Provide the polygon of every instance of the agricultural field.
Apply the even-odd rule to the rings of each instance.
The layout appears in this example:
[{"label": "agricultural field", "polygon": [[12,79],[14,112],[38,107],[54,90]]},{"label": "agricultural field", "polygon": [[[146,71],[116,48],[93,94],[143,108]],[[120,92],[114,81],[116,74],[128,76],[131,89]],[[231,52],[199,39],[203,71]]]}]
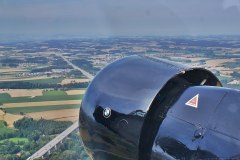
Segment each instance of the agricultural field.
[{"label": "agricultural field", "polygon": [[77,108],[75,109],[63,109],[47,111],[39,112],[33,112],[27,113],[27,116],[32,117],[34,117],[36,119],[41,119],[41,118],[49,120],[66,121],[70,121],[74,122],[78,120],[79,116],[79,109]]},{"label": "agricultural field", "polygon": [[6,122],[2,120],[0,120],[0,137],[5,134],[10,134],[14,132],[14,129],[10,128],[8,128]]},{"label": "agricultural field", "polygon": [[43,91],[43,96],[67,96],[67,93],[64,91],[59,90],[61,91],[56,91],[52,90],[50,91]]},{"label": "agricultural field", "polygon": [[66,91],[67,95],[76,95],[80,94],[80,95],[84,94],[86,90],[84,89],[81,89],[77,90],[70,90]]},{"label": "agricultural field", "polygon": [[[181,59],[185,64],[191,63],[192,66],[201,67],[208,69],[215,73],[216,76],[221,80],[222,80],[225,86],[230,86],[230,88],[234,88],[234,84],[235,86],[235,87],[239,88],[239,76],[236,75],[236,73],[239,73],[240,58],[223,58],[219,59],[207,58],[196,58],[199,60],[194,59],[193,61],[191,57],[186,57],[182,56]],[[169,59],[176,61],[180,61],[175,58],[171,58]]]},{"label": "agricultural field", "polygon": [[236,41],[229,43],[228,38],[220,37],[214,38],[202,37],[198,39],[184,38],[175,38],[153,37],[145,38],[129,38],[99,39],[98,41],[86,40],[57,40],[42,42],[6,44],[1,44],[0,67],[0,105],[3,112],[7,115],[29,116],[30,112],[33,118],[38,113],[42,113],[68,109],[75,109],[79,108],[81,100],[90,81],[90,80],[64,60],[63,56],[75,65],[86,70],[94,75],[106,65],[122,57],[132,55],[149,56],[167,59],[193,66],[198,66],[206,68],[214,72],[217,77],[222,81],[224,86],[234,88],[240,88],[240,82],[239,78],[240,68],[240,51],[237,47],[239,40],[235,36]]},{"label": "agricultural field", "polygon": [[[1,74],[0,79],[0,120],[6,121],[7,127],[13,127],[14,122],[24,117],[31,117],[35,119],[39,119],[39,112],[48,115],[47,119],[62,120],[63,117],[65,120],[75,121],[76,119],[75,111],[74,115],[69,114],[64,117],[60,114],[51,114],[55,111],[67,109],[69,110],[74,109],[79,109],[82,97],[89,82],[89,80],[81,74],[81,72],[76,71],[63,60],[54,54],[53,53],[41,56],[34,56],[34,54],[24,54],[21,56],[15,56],[0,59],[1,66],[0,71]],[[28,59],[27,63],[24,59]]]},{"label": "agricultural field", "polygon": [[23,118],[25,116],[18,114],[4,113],[2,117],[2,121],[3,119],[6,123],[6,126],[9,128],[13,128],[14,126],[14,122],[15,122]]},{"label": "agricultural field", "polygon": [[3,140],[0,140],[0,145],[7,143],[5,142],[8,141],[16,144],[17,143],[28,143],[28,139],[27,138],[23,138],[15,137],[16,138],[11,138]]},{"label": "agricultural field", "polygon": [[[67,116],[63,114],[47,114],[48,111],[52,113],[55,111],[66,109],[79,109],[81,101],[83,94],[77,94],[69,95],[66,91],[52,90],[42,90],[41,96],[35,96],[35,95],[23,97],[17,97],[13,97],[8,93],[1,93],[0,95],[1,107],[1,112],[5,114],[1,114],[2,119],[6,120],[8,119],[7,123],[11,126],[12,126],[13,122],[10,117],[13,119],[17,120],[23,117],[24,116],[26,116],[38,119],[40,117],[38,116],[34,117],[38,112],[42,112],[46,115],[51,115],[46,119],[58,119],[72,117],[71,113]],[[76,90],[73,90],[72,92],[76,92]],[[69,92],[71,93],[71,89],[68,91]],[[78,111],[74,112],[78,114]],[[28,114],[28,113],[32,113],[33,114]],[[40,94],[36,92],[38,95]],[[13,90],[10,91],[13,92]],[[76,116],[75,113],[74,116]],[[60,112],[63,113],[65,112]]]},{"label": "agricultural field", "polygon": [[5,98],[18,97],[27,97],[42,96],[43,94],[43,90],[41,89],[36,89],[32,90],[28,89],[10,89],[6,90],[2,89],[0,91],[0,98],[4,98],[4,96],[3,97],[4,93],[6,97]]},{"label": "agricultural field", "polygon": [[[221,37],[199,37],[199,39],[182,37],[174,38],[162,37],[123,38],[106,38],[95,40],[90,39],[68,40],[52,40],[41,42],[20,42],[0,44],[0,139],[0,156],[7,154],[21,160],[29,156],[40,147],[46,143],[72,123],[78,120],[80,104],[83,97],[90,82],[90,80],[74,67],[65,61],[64,57],[76,66],[85,70],[94,75],[95,75],[106,65],[122,57],[134,55],[147,56],[167,59],[195,67],[203,67],[210,70],[223,82],[223,86],[236,89],[240,89],[240,48],[238,47],[240,43],[240,37],[234,37],[235,41],[231,41],[227,38]],[[82,147],[79,147],[81,142],[78,133],[74,133],[65,143],[70,145],[65,145],[58,151],[49,157],[49,159],[58,159],[71,151],[79,159],[88,159]],[[25,123],[29,124],[31,130],[36,128],[37,132],[28,133],[29,128],[24,128]],[[7,152],[6,146],[15,149]],[[47,129],[41,128],[42,124],[47,124]],[[69,146],[78,142],[78,144],[71,147]],[[21,134],[16,134],[16,128]],[[29,153],[30,148],[35,148]],[[65,123],[64,127],[60,126]],[[80,152],[81,158],[79,156]]]},{"label": "agricultural field", "polygon": [[[56,52],[50,51],[45,52],[41,51],[41,52],[23,52],[24,49],[20,49],[16,50],[15,48],[1,51],[0,60],[0,120],[6,121],[7,127],[14,127],[14,122],[24,117],[30,117],[36,119],[40,118],[40,113],[49,116],[41,116],[47,119],[61,120],[65,119],[66,120],[75,121],[77,116],[76,115],[80,106],[81,100],[89,83],[89,79],[85,77],[82,73],[74,69],[59,56]],[[68,113],[66,116],[61,115],[63,110],[72,110],[72,109],[76,111]],[[5,50],[3,46],[1,50]],[[55,112],[58,114],[53,114]]]}]

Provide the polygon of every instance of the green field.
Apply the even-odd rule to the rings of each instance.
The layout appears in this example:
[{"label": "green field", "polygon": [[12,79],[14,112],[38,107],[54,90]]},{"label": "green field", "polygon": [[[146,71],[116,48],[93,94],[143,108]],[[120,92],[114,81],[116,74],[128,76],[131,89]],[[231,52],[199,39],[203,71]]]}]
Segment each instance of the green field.
[{"label": "green field", "polygon": [[47,111],[56,110],[67,109],[71,109],[80,108],[80,104],[73,104],[69,105],[58,105],[42,106],[27,107],[23,107],[9,108],[5,108],[4,110],[9,113],[16,114],[20,114],[20,112],[24,113],[39,112]]},{"label": "green field", "polygon": [[236,68],[240,66],[240,62],[238,61],[236,62],[225,62],[224,65],[230,68]]},{"label": "green field", "polygon": [[8,99],[12,97],[7,93],[0,93],[0,104],[1,102],[2,104],[1,99]]},{"label": "green field", "polygon": [[20,142],[26,143],[30,141],[26,138],[22,138],[16,137],[15,138],[11,138],[2,140],[0,140],[0,144],[3,144],[7,142],[5,141],[9,141],[12,142],[16,144]]},{"label": "green field", "polygon": [[67,93],[65,91],[57,90],[56,91],[54,90],[50,91],[43,91],[43,96],[67,96]]},{"label": "green field", "polygon": [[7,128],[6,125],[5,125],[3,120],[0,120],[0,137],[2,137],[2,135],[10,134],[15,132],[15,130],[10,128]]},{"label": "green field", "polygon": [[[57,101],[62,100],[60,101],[67,100],[80,100],[84,97],[83,96],[82,94],[76,95],[66,95],[68,94],[64,91],[52,90],[50,91],[44,91],[42,96],[30,97],[10,97],[10,95],[8,94],[0,94],[0,103],[15,103],[34,102],[54,101]],[[79,108],[80,106],[80,104],[66,104],[64,105],[56,105],[42,106],[24,107],[4,108],[4,109],[7,113],[16,114],[28,113],[35,112],[39,112],[55,110],[68,109],[72,109]]]},{"label": "green field", "polygon": [[[23,80],[19,79],[19,81],[10,81],[12,80],[6,82],[10,83],[13,82],[13,83],[16,82],[14,83],[19,82],[27,82],[35,84],[56,84],[61,83],[64,78],[45,78],[47,79],[43,79],[29,80]],[[4,83],[4,81],[0,81],[0,83]]]},{"label": "green field", "polygon": [[10,98],[5,95],[6,96],[0,96],[0,103],[15,103],[30,102],[34,102],[51,101],[68,100],[79,100],[83,98],[83,94],[77,95],[53,95],[49,96],[48,93],[46,96],[46,94],[42,96],[38,96],[31,98],[33,97],[14,97]]},{"label": "green field", "polygon": [[49,78],[45,79],[41,79],[35,80],[31,80],[21,81],[23,82],[27,82],[34,83],[43,84],[47,83],[50,84],[54,84],[61,83],[64,78]]}]

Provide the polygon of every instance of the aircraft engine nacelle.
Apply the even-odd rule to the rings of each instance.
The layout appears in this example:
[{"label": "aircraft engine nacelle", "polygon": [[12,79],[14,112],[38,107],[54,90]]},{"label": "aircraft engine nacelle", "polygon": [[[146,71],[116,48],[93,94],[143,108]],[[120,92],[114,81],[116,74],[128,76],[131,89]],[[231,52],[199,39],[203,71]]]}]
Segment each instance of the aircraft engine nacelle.
[{"label": "aircraft engine nacelle", "polygon": [[107,66],[97,74],[90,84],[86,92],[81,105],[79,118],[80,134],[86,150],[93,159],[108,160],[149,160],[172,159],[193,159],[216,158],[240,158],[240,91],[231,89],[223,88],[219,80],[209,71],[205,69],[186,66],[173,62],[161,59],[157,59],[148,57],[131,56],[116,61]]}]

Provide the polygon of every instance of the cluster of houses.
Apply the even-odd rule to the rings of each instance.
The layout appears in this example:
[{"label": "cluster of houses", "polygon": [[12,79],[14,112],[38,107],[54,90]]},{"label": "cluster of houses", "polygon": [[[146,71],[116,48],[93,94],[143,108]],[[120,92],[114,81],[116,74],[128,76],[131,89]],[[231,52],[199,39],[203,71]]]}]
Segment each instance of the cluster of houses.
[{"label": "cluster of houses", "polygon": [[26,73],[20,73],[15,76],[18,77],[22,78],[26,77],[33,77],[46,76],[50,76],[54,74],[65,74],[71,72],[72,69],[51,69],[51,71],[42,72]]}]

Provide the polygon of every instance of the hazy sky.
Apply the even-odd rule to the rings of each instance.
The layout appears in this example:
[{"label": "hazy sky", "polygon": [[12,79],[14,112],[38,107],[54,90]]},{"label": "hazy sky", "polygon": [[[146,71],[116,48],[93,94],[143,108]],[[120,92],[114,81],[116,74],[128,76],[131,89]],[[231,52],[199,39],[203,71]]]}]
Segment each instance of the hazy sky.
[{"label": "hazy sky", "polygon": [[36,38],[73,37],[115,36],[119,35],[124,36],[178,35],[240,35],[240,0],[0,0],[0,39],[5,38]]}]

